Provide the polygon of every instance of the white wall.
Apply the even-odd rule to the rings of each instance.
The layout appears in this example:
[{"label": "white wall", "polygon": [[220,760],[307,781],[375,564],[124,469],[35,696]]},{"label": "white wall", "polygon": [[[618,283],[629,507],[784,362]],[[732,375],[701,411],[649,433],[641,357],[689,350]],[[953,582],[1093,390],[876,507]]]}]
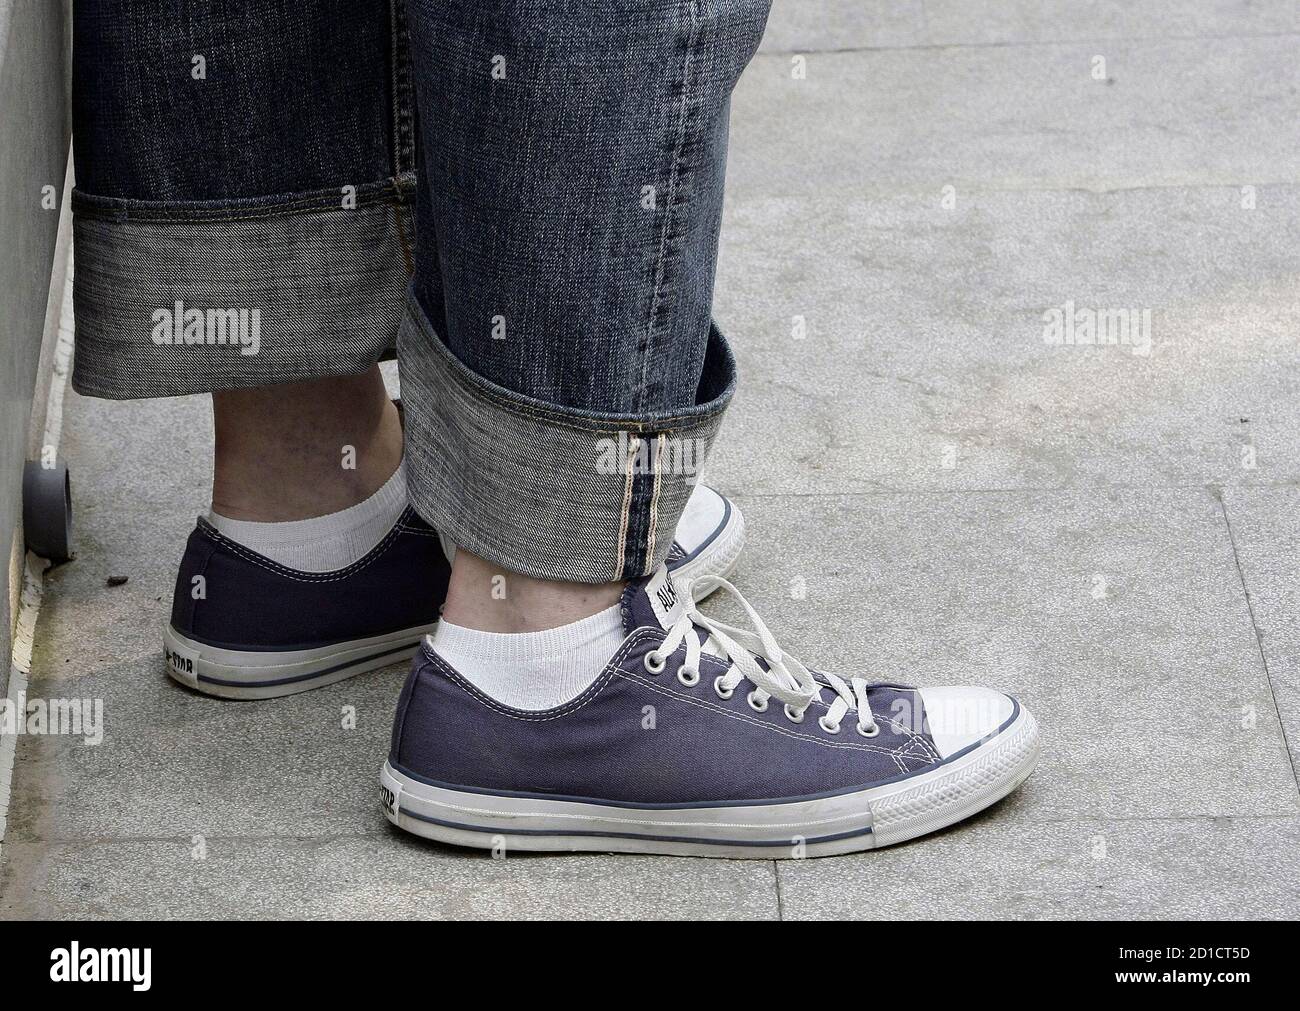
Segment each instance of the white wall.
[{"label": "white wall", "polygon": [[[37,382],[64,187],[70,132],[68,109],[70,53],[70,17],[67,0],[0,0],[0,559],[4,589],[0,601],[0,691],[8,678],[14,603],[13,552],[21,549],[21,482],[33,397]],[[45,186],[54,186],[54,210],[41,208]]]}]

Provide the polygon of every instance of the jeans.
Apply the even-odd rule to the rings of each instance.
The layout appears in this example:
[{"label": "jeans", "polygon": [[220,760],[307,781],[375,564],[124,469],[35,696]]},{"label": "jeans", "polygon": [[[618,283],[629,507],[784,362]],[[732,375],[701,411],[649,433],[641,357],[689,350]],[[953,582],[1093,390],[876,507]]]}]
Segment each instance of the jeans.
[{"label": "jeans", "polygon": [[541,578],[593,582],[637,577],[658,567],[736,385],[733,356],[711,315],[731,91],[760,40],[771,0],[261,0],[76,0],[74,14],[76,390],[113,399],[181,395],[358,373],[396,350],[405,409],[407,478],[414,507],[460,546],[514,571]]}]

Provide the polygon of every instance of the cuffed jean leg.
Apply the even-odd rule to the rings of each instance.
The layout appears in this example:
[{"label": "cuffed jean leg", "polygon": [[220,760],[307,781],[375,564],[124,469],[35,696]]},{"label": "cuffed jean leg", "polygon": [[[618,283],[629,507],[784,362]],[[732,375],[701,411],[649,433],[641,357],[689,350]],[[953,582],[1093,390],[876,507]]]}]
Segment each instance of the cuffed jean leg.
[{"label": "cuffed jean leg", "polygon": [[77,328],[73,385],[84,394],[115,398],[166,396],[297,381],[365,371],[393,348],[413,259],[415,129],[403,6],[400,0],[267,0],[254,4],[186,0],[76,0],[74,11],[74,296]]},{"label": "cuffed jean leg", "polygon": [[409,0],[408,9],[421,132],[416,272],[398,346],[406,413],[408,482],[415,507],[460,545],[512,571],[543,578],[591,582],[633,578],[659,565],[735,386],[734,359],[710,315],[722,201],[729,95],[762,36],[769,0]]}]

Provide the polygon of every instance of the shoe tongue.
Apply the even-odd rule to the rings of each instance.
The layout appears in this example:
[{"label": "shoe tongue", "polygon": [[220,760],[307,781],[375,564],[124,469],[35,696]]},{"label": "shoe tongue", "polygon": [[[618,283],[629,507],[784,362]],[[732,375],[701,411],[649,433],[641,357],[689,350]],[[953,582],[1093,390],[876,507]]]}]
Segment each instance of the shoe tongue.
[{"label": "shoe tongue", "polygon": [[622,609],[625,634],[644,626],[659,627],[667,631],[683,613],[684,606],[670,580],[667,568],[662,565],[652,575],[630,582],[625,589],[622,599]]}]

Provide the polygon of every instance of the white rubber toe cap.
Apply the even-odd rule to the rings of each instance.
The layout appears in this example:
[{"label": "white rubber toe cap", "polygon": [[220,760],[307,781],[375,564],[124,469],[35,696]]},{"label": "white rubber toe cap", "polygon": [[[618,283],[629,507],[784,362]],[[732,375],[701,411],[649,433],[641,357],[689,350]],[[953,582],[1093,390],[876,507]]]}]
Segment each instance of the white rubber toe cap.
[{"label": "white rubber toe cap", "polygon": [[1014,711],[1013,699],[991,689],[971,686],[946,686],[918,689],[925,711],[926,723],[941,758],[946,759],[993,733],[1009,719]]},{"label": "white rubber toe cap", "polygon": [[727,503],[719,493],[704,485],[697,485],[692,491],[676,529],[675,538],[688,555],[693,553],[712,536],[722,524],[727,512]]}]

